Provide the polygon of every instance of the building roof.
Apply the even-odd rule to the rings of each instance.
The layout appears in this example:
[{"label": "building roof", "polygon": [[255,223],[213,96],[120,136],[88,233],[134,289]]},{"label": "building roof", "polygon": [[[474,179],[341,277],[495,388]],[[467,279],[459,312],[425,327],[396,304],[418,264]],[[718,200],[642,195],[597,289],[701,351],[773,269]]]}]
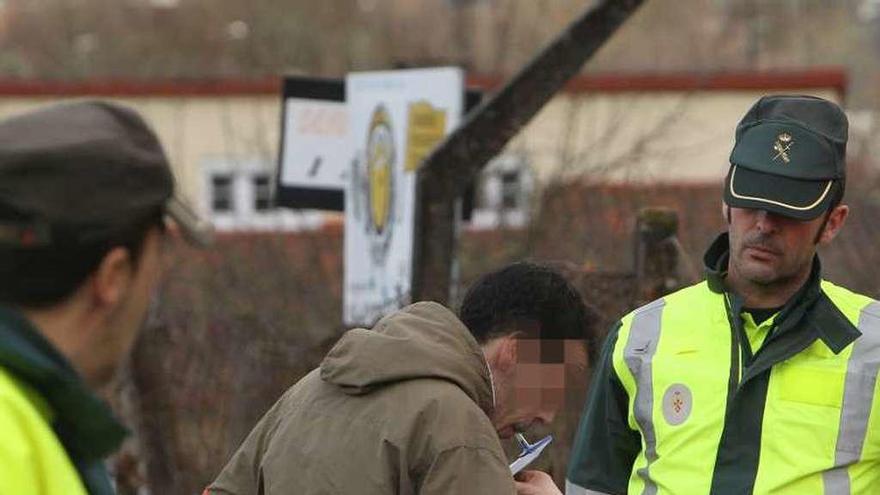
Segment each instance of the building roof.
[{"label": "building roof", "polygon": [[[725,91],[760,90],[773,91],[797,89],[834,89],[843,101],[846,94],[848,81],[846,69],[838,67],[797,70],[752,72],[682,73],[628,72],[624,73],[588,74],[577,76],[566,85],[565,90],[572,93],[598,92],[607,93],[673,91]],[[0,79],[0,97],[81,96],[151,97],[174,96],[178,97],[257,96],[279,95],[281,91],[281,77],[259,79],[177,79],[155,80],[121,79],[91,79],[71,81],[16,79]],[[508,78],[495,75],[468,75],[467,85],[491,91],[500,88]]]},{"label": "building roof", "polygon": [[[798,89],[834,89],[843,101],[847,91],[848,77],[845,69],[834,67],[797,70],[725,72],[708,73],[686,72],[664,73],[647,73],[637,72],[582,75],[572,79],[566,86],[567,91],[573,93],[597,92],[604,93],[642,92],[735,91],[753,90],[758,91],[776,91]],[[504,82],[503,78],[496,76],[472,76],[468,83],[488,89],[498,89]]]}]

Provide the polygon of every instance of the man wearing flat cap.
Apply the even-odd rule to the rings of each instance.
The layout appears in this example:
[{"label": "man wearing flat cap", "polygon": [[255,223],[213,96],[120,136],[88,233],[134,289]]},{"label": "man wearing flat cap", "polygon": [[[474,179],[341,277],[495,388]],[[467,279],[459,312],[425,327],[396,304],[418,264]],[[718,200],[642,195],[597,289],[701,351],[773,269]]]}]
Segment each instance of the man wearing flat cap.
[{"label": "man wearing flat cap", "polygon": [[880,358],[880,303],[822,279],[817,247],[831,243],[847,219],[848,207],[841,203],[846,181],[845,155],[848,123],[845,114],[833,103],[810,96],[766,96],[754,104],[737,127],[722,201],[729,230],[714,241],[705,255],[706,280],[645,305],[623,317],[609,333],[576,438],[567,478],[567,495],[678,494],[874,494],[880,486],[880,390],[876,384]]},{"label": "man wearing flat cap", "polygon": [[159,277],[161,244],[165,233],[166,216],[173,218],[179,230],[196,242],[206,243],[208,230],[174,195],[174,182],[166,157],[154,133],[134,111],[116,104],[86,101],[52,106],[0,122],[0,493],[20,495],[93,495],[114,493],[103,459],[118,447],[126,432],[94,392],[108,383],[129,351],[144,318]]}]

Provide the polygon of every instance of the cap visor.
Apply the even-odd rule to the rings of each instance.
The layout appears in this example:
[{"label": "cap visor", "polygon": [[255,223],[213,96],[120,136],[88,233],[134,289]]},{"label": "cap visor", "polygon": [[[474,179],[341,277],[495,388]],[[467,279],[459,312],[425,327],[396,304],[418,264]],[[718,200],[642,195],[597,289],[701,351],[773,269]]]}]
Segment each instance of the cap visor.
[{"label": "cap visor", "polygon": [[819,216],[828,209],[833,195],[833,180],[805,180],[764,173],[733,165],[725,183],[724,200],[730,207],[760,209],[776,213],[780,215],[799,220],[811,220]]},{"label": "cap visor", "polygon": [[199,247],[209,247],[213,242],[213,228],[211,223],[201,218],[183,201],[174,195],[166,204],[166,211],[168,215],[178,227],[186,240],[192,244]]}]

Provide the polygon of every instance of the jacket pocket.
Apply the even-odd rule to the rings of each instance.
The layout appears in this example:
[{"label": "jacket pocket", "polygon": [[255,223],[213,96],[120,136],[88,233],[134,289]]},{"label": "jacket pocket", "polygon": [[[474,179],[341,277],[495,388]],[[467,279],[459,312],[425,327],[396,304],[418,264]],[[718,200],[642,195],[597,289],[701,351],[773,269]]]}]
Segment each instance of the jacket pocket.
[{"label": "jacket pocket", "polygon": [[764,414],[764,424],[765,436],[762,447],[795,465],[813,465],[816,470],[831,465],[835,457],[835,447],[838,443],[845,375],[841,370],[831,366],[796,364],[788,362],[774,367]]},{"label": "jacket pocket", "polygon": [[784,367],[779,376],[780,380],[780,387],[779,398],[784,401],[836,408],[840,408],[842,402],[846,376],[844,372],[834,369],[790,364]]}]

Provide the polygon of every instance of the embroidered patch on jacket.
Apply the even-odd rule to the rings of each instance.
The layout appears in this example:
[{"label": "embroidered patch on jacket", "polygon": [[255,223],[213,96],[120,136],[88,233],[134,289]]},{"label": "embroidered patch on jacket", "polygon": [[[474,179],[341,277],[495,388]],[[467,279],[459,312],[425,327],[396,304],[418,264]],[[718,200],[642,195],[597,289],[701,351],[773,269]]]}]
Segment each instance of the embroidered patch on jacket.
[{"label": "embroidered patch on jacket", "polygon": [[682,424],[689,418],[692,410],[693,401],[692,394],[689,388],[682,384],[672,384],[666,391],[663,396],[662,407],[664,417],[668,424],[675,426]]}]

